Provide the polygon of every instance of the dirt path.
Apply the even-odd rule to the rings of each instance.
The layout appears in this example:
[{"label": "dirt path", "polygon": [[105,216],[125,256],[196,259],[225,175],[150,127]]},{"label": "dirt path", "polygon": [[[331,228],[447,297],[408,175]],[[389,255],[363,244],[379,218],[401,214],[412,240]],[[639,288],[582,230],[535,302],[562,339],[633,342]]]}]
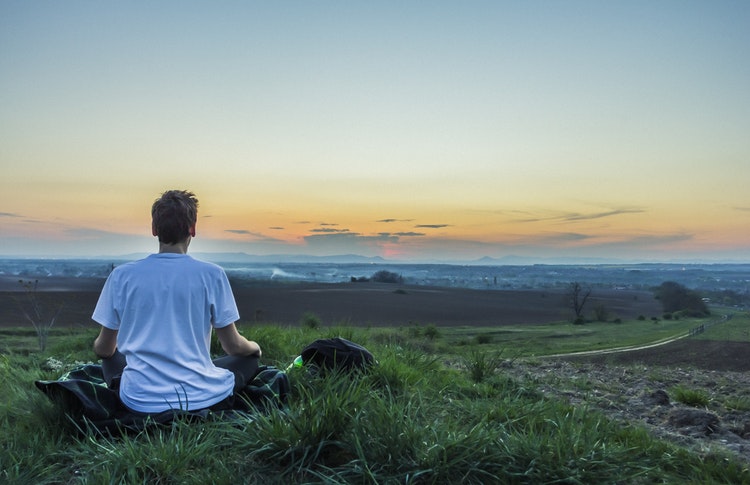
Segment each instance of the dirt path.
[{"label": "dirt path", "polygon": [[[546,358],[569,357],[581,357],[603,355],[651,349],[669,344],[691,336],[692,332],[686,332],[678,335],[657,341],[651,343],[595,350],[556,354],[547,355]],[[719,319],[703,325],[701,325],[702,331],[711,326],[728,321],[733,316],[724,314]]]},{"label": "dirt path", "polygon": [[[539,359],[540,364],[530,360],[510,363],[503,371],[522,379],[534,378],[543,393],[562,399],[576,406],[587,406],[621,422],[642,425],[655,435],[703,453],[710,451],[730,454],[750,464],[750,351],[750,342],[726,342],[693,339],[686,333],[661,341],[645,345],[553,356]],[[691,406],[678,401],[680,388],[705,396],[706,404]]]}]

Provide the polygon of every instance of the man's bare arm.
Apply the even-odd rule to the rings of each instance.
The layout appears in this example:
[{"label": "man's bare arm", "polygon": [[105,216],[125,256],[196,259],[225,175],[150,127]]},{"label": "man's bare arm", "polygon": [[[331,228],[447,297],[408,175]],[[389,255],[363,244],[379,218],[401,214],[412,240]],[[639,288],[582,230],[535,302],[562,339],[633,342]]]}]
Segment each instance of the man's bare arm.
[{"label": "man's bare arm", "polygon": [[215,329],[219,341],[224,351],[229,355],[247,356],[254,355],[261,356],[261,350],[259,346],[256,342],[247,339],[239,333],[234,323],[224,327]]},{"label": "man's bare arm", "polygon": [[101,358],[109,358],[115,353],[117,342],[117,331],[105,327],[101,327],[100,332],[94,342],[93,347],[94,353]]}]

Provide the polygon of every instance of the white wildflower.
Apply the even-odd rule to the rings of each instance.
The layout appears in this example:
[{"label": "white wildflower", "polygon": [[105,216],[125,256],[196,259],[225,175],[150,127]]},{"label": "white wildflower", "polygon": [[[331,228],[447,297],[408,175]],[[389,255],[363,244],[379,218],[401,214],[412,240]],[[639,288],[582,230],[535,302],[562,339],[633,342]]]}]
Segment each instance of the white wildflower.
[{"label": "white wildflower", "polygon": [[62,361],[53,357],[48,357],[44,363],[43,368],[50,371],[59,371],[63,369],[64,365]]}]

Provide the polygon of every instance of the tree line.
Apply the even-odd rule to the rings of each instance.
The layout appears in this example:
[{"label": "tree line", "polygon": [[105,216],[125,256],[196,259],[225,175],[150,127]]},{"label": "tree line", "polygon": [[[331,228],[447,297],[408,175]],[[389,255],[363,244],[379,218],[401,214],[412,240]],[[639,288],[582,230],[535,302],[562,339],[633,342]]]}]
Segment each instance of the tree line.
[{"label": "tree line", "polygon": [[[695,291],[673,281],[667,281],[653,289],[655,297],[662,305],[665,315],[679,314],[686,317],[702,317],[710,315],[706,301]],[[581,324],[585,323],[584,311],[589,298],[592,294],[592,288],[578,282],[571,282],[568,288],[568,304],[574,315],[574,323]],[[606,310],[601,305],[594,309],[597,322],[606,320]]]}]

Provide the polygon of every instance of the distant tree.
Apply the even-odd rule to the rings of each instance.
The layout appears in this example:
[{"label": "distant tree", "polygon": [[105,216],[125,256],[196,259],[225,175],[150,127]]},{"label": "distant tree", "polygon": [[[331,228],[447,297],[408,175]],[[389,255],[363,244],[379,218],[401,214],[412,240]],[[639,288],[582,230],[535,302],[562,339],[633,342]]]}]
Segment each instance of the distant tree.
[{"label": "distant tree", "polygon": [[380,270],[373,275],[371,279],[376,282],[387,283],[403,283],[403,277],[399,274],[392,272],[384,270]]},{"label": "distant tree", "polygon": [[574,313],[576,323],[583,323],[584,319],[583,314],[585,305],[592,291],[590,287],[585,288],[578,282],[572,282],[569,286],[568,297],[569,295],[569,304]]},{"label": "distant tree", "polygon": [[665,313],[669,313],[680,312],[687,316],[693,316],[697,317],[706,316],[710,314],[708,307],[699,294],[676,282],[668,281],[663,283],[658,287],[654,291],[656,299],[660,300]]},{"label": "distant tree", "polygon": [[724,305],[746,305],[750,304],[750,293],[748,292],[740,293],[736,291],[728,289],[724,289],[720,290],[706,292],[705,296],[711,298],[712,301],[715,301]]}]

